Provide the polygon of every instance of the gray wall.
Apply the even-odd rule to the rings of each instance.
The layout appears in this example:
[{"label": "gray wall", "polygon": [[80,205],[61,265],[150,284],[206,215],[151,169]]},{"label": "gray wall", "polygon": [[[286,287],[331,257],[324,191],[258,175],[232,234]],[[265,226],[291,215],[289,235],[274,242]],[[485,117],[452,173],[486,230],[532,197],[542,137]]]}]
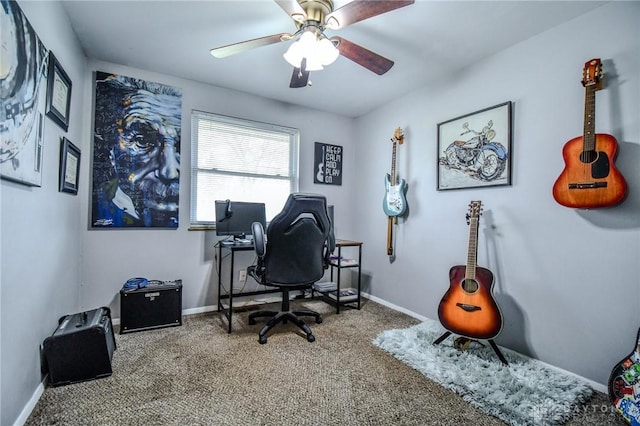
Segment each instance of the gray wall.
[{"label": "gray wall", "polygon": [[[640,2],[614,2],[517,45],[445,80],[404,96],[357,121],[359,168],[355,212],[361,219],[356,224],[357,236],[365,241],[363,266],[371,277],[371,291],[375,296],[437,321],[437,307],[449,284],[448,273],[450,266],[466,263],[468,228],[464,218],[470,200],[482,200],[486,211],[480,220],[479,265],[488,267],[496,274],[495,295],[504,315],[504,329],[497,342],[605,385],[612,367],[631,350],[640,322],[640,168],[640,26]],[[595,56],[604,60],[605,88],[597,93],[596,131],[615,135],[620,146],[617,165],[627,180],[630,194],[623,204],[612,209],[581,211],[562,207],[552,198],[551,189],[563,166],[561,150],[565,142],[583,133],[584,90],[580,83],[583,64]],[[513,186],[445,191],[436,191],[437,123],[509,100],[513,102]],[[398,149],[399,173],[408,183],[409,216],[397,228],[397,258],[392,264],[386,256],[386,219],[380,206],[383,189],[383,172],[389,168],[391,132],[398,125],[406,127],[405,143]]]},{"label": "gray wall", "polygon": [[[21,6],[47,47],[55,52],[73,82],[71,125],[66,136],[82,149],[81,182],[78,197],[57,192],[60,128],[46,118],[43,187],[33,188],[1,181],[1,389],[0,424],[12,424],[41,393],[38,346],[54,329],[59,315],[108,304],[119,317],[117,293],[126,278],[142,275],[157,278],[183,278],[185,310],[204,310],[213,305],[217,291],[212,247],[216,237],[210,232],[188,231],[190,110],[198,109],[295,127],[301,129],[301,190],[324,193],[335,206],[339,237],[364,240],[364,265],[368,290],[376,297],[435,320],[437,305],[448,285],[447,272],[451,265],[464,263],[468,229],[463,219],[470,199],[482,199],[487,210],[481,220],[479,263],[495,271],[495,293],[505,315],[505,328],[498,342],[603,384],[613,364],[629,351],[640,321],[637,307],[640,303],[640,233],[637,165],[640,159],[640,50],[637,23],[640,12],[638,3],[614,3],[511,48],[449,79],[401,97],[394,103],[357,120],[309,110],[151,72],[85,59],[58,2],[21,2]],[[183,114],[180,225],[179,230],[88,231],[93,79],[94,70],[109,71],[177,86],[183,90]],[[623,205],[609,210],[581,212],[558,206],[550,195],[552,183],[563,168],[560,151],[564,142],[582,132],[583,90],[579,84],[582,63],[597,55],[605,60],[607,86],[598,95],[596,130],[614,134],[621,147],[617,164],[629,183],[630,195]],[[512,187],[436,192],[436,123],[508,100],[514,101],[514,171]],[[390,136],[398,124],[406,129],[406,142],[399,150],[399,172],[409,183],[410,215],[398,226],[395,263],[386,256],[386,219],[381,208],[384,176],[390,165]],[[313,144],[316,140],[345,147],[343,186],[337,187],[312,184]]]},{"label": "gray wall", "polygon": [[53,332],[60,315],[78,309],[80,296],[78,285],[81,280],[82,235],[81,224],[81,205],[86,203],[87,187],[86,181],[80,182],[80,192],[78,196],[58,192],[59,153],[61,136],[65,136],[82,150],[82,168],[87,168],[89,148],[82,111],[87,108],[84,103],[84,87],[88,80],[86,62],[78,42],[70,27],[66,14],[58,2],[20,2],[20,6],[47,48],[52,50],[72,81],[72,104],[69,129],[66,133],[51,120],[45,117],[43,150],[42,187],[30,187],[2,180],[0,184],[1,224],[1,297],[0,398],[0,425],[12,424],[40,383],[39,345],[45,337]]}]

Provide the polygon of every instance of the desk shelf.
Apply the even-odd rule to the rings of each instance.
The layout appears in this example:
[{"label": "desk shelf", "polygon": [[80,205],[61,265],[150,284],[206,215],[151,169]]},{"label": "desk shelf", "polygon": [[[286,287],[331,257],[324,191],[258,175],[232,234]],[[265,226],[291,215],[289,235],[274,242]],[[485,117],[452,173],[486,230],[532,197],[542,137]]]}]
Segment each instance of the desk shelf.
[{"label": "desk shelf", "polygon": [[[360,310],[361,306],[361,270],[362,242],[356,241],[337,239],[336,244],[337,254],[335,259],[330,260],[330,280],[334,283],[334,272],[336,277],[336,290],[324,291],[312,290],[312,293],[317,292],[322,295],[325,300],[336,305],[336,313],[339,314],[341,307],[351,307]],[[352,269],[357,267],[357,284],[356,288],[341,288],[341,271],[344,269]],[[358,251],[357,259],[349,259],[342,257],[343,249],[357,249]],[[346,296],[340,296],[343,291],[352,290],[355,294]]]},{"label": "desk shelf", "polygon": [[357,260],[353,259],[346,258],[344,259],[331,259],[330,262],[331,266],[343,268],[350,268],[359,266],[359,262]]}]

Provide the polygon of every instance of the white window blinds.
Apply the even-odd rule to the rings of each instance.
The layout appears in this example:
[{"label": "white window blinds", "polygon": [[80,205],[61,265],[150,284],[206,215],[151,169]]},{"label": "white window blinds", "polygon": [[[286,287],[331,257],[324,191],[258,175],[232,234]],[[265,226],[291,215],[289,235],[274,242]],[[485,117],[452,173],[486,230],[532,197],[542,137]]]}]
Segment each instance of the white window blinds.
[{"label": "white window blinds", "polygon": [[194,110],[192,114],[191,173],[191,225],[195,226],[212,225],[215,221],[214,200],[229,200],[236,201],[265,202],[268,221],[280,211],[289,194],[298,190],[298,157],[299,133],[297,129],[213,114]]}]

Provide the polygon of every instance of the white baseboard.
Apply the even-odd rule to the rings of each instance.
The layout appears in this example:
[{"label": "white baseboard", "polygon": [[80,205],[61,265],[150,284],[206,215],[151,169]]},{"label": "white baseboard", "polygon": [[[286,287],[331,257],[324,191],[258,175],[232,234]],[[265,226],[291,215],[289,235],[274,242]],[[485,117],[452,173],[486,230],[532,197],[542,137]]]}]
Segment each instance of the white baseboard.
[{"label": "white baseboard", "polygon": [[416,313],[401,307],[393,304],[383,299],[364,293],[362,295],[371,300],[388,307],[392,309],[406,314],[414,318],[424,321],[428,320],[428,318]]},{"label": "white baseboard", "polygon": [[207,306],[194,308],[191,308],[183,310],[182,313],[184,316],[205,313],[215,311],[217,311],[217,307],[212,305]]},{"label": "white baseboard", "polygon": [[[586,383],[595,390],[607,394],[608,392],[608,386],[604,384],[601,384],[592,380],[563,369],[559,367],[554,366],[543,361],[537,360],[551,369],[574,377]],[[428,318],[393,304],[387,301],[374,296],[367,295],[366,297],[376,302],[395,310],[406,314],[422,321],[428,320]]]},{"label": "white baseboard", "polygon": [[14,426],[23,426],[26,422],[31,413],[42,395],[45,389],[45,383],[47,379],[46,375],[42,382],[38,385],[30,399],[24,407],[22,411],[14,423]]},{"label": "white baseboard", "polygon": [[595,390],[607,394],[608,392],[608,385],[598,383],[592,380],[555,366],[547,363],[543,361],[537,360],[542,363],[549,368],[557,371],[574,377],[580,380],[585,382]]}]

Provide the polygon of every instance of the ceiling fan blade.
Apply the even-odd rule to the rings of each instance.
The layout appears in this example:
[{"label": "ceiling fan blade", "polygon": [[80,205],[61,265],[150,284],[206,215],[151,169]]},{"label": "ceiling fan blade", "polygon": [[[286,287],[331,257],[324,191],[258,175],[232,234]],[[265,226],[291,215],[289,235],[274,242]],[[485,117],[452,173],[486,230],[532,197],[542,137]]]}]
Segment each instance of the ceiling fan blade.
[{"label": "ceiling fan blade", "polygon": [[297,88],[306,87],[308,83],[309,77],[309,71],[306,70],[306,58],[303,58],[302,63],[300,68],[295,68],[292,75],[290,84],[289,88]]},{"label": "ceiling fan blade", "polygon": [[290,17],[296,21],[301,23],[305,21],[307,16],[304,10],[296,0],[274,0]]},{"label": "ceiling fan blade", "polygon": [[288,33],[281,33],[268,36],[257,38],[236,43],[211,49],[210,54],[217,58],[222,58],[243,52],[252,49],[277,43],[288,40],[293,36]]},{"label": "ceiling fan blade", "polygon": [[325,21],[327,27],[333,29],[343,28],[354,23],[400,8],[413,4],[415,0],[354,0],[335,10],[326,16]]},{"label": "ceiling fan blade", "polygon": [[331,37],[331,42],[337,42],[337,48],[340,54],[345,57],[379,75],[386,73],[394,64],[394,62],[365,48],[338,36]]}]

